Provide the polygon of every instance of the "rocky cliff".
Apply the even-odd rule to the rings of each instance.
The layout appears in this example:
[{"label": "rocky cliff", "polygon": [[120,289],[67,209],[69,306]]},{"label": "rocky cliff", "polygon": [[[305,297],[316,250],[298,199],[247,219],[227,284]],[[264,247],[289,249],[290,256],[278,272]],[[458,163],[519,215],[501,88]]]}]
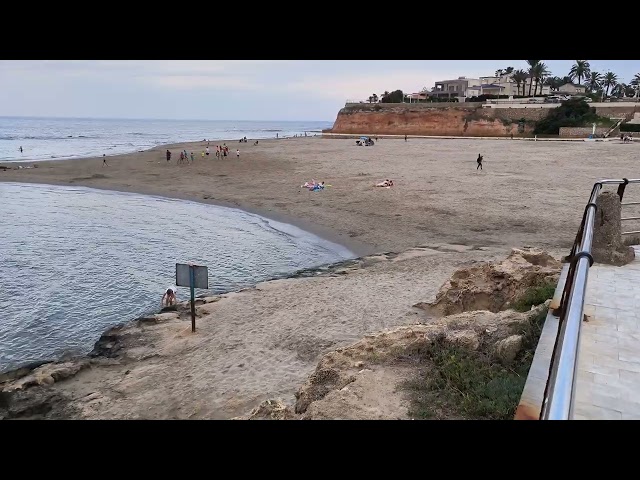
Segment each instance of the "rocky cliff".
[{"label": "rocky cliff", "polygon": [[[552,110],[539,106],[507,108],[492,108],[484,107],[479,103],[365,104],[348,104],[340,110],[332,129],[327,130],[323,133],[353,134],[358,135],[417,135],[440,136],[532,136],[535,122],[545,117]],[[621,118],[632,119],[639,107],[635,104],[619,105],[599,105],[595,107],[598,115],[611,118]]]},{"label": "rocky cliff", "polygon": [[[548,111],[533,110],[528,109],[522,112],[514,112],[519,109],[500,110],[489,108],[483,108],[481,104],[468,103],[464,104],[350,104],[340,110],[332,129],[326,131],[326,133],[358,134],[421,135],[464,136],[509,136],[530,135],[533,130],[533,122]],[[521,119],[525,119],[524,124],[519,125]]]}]

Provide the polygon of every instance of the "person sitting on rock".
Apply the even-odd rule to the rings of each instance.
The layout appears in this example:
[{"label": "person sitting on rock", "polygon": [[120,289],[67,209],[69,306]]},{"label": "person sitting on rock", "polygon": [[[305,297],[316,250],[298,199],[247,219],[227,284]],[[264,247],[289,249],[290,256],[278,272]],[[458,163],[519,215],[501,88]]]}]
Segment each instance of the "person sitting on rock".
[{"label": "person sitting on rock", "polygon": [[164,309],[164,307],[174,306],[176,303],[176,298],[175,291],[172,287],[168,287],[163,296],[161,301],[161,305]]}]

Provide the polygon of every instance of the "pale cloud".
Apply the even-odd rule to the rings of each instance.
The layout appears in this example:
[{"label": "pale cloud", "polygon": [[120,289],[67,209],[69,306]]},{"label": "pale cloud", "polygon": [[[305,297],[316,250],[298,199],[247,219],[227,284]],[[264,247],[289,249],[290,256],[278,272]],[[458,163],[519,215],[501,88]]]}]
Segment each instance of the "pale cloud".
[{"label": "pale cloud", "polygon": [[[89,60],[0,60],[0,115],[63,116],[129,118],[174,118],[271,119],[293,120],[308,119],[331,120],[347,99],[364,101],[370,94],[399,89],[409,93],[431,88],[436,81],[466,76],[472,78],[491,74],[498,68],[509,66],[521,68],[526,65],[524,60],[467,60],[461,61],[407,60]],[[619,78],[628,81],[640,70],[638,61],[595,61],[591,62],[592,70],[603,71],[609,69],[617,73]],[[568,72],[573,60],[549,60],[548,65],[554,75],[563,76]]]},{"label": "pale cloud", "polygon": [[255,88],[260,84],[246,80],[260,74],[266,70],[292,62],[288,60],[284,61],[248,60],[85,60],[75,60],[53,61],[0,61],[0,73],[28,76],[54,75],[59,78],[98,78],[108,76],[115,81],[121,82],[130,80],[177,89],[222,87]]},{"label": "pale cloud", "polygon": [[441,76],[423,71],[391,71],[387,73],[369,74],[334,75],[317,77],[310,77],[289,83],[285,86],[287,90],[302,92],[314,96],[337,100],[363,100],[373,93],[379,94],[385,91],[402,90],[407,93],[419,92],[424,87],[430,89],[436,81],[442,80]]},{"label": "pale cloud", "polygon": [[140,78],[141,81],[157,86],[167,88],[182,90],[205,89],[211,89],[215,88],[220,89],[253,90],[257,90],[261,88],[261,84],[251,81],[248,77],[234,76],[181,75],[165,75],[163,76],[145,76]]}]

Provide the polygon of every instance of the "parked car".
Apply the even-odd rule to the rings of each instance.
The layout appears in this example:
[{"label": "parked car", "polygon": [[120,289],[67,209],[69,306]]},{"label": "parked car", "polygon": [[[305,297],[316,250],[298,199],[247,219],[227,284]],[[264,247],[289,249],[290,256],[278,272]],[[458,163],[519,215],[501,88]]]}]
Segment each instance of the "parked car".
[{"label": "parked car", "polygon": [[527,102],[528,103],[543,103],[543,100],[536,98],[529,98]]}]

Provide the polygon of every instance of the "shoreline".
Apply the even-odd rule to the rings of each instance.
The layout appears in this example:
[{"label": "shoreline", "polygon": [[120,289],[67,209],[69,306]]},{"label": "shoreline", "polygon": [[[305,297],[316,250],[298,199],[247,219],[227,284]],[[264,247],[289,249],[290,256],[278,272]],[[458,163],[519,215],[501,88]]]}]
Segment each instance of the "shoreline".
[{"label": "shoreline", "polygon": [[[111,331],[115,329],[131,327],[137,323],[146,321],[150,318],[169,312],[190,309],[190,300],[176,302],[176,310],[161,308],[145,314],[119,322],[101,332],[100,336],[93,345],[92,350],[85,354],[76,354],[72,355],[66,354],[61,355],[57,358],[42,359],[29,361],[5,371],[0,371],[0,393],[2,384],[28,375],[34,370],[44,365],[58,364],[70,362],[82,362],[97,357],[104,356],[97,353],[101,339]],[[369,256],[377,255],[366,255],[308,268],[301,269],[286,275],[276,276],[263,280],[258,281],[249,286],[234,289],[215,294],[200,294],[195,297],[197,305],[202,305],[206,299],[222,299],[229,295],[238,294],[245,291],[255,289],[261,284],[283,280],[291,280],[331,275],[354,266]]]},{"label": "shoreline", "polygon": [[[5,164],[16,164],[46,162],[100,159],[103,157],[99,155],[57,157],[51,158],[36,159],[28,158],[22,159],[0,160],[0,165]],[[180,142],[170,143],[164,143],[146,147],[140,150],[134,150],[110,154],[106,154],[107,159],[121,156],[135,155],[137,153],[143,153],[160,148],[160,150],[180,145],[188,145],[203,144],[201,140],[193,141],[189,140]],[[322,131],[314,131],[314,135],[308,135],[308,137],[304,137],[282,136],[278,138],[272,137],[254,137],[251,139],[247,138],[247,146],[252,140],[271,141],[275,141],[287,139],[318,138],[323,136]],[[221,142],[224,143],[228,142],[231,144],[238,142],[238,138],[234,139],[209,139],[209,143],[214,142],[214,145]]]},{"label": "shoreline", "polygon": [[[429,302],[459,266],[504,257],[511,247],[537,246],[554,254],[566,254],[574,239],[593,179],[605,177],[628,177],[636,162],[634,150],[603,142],[594,156],[588,143],[537,142],[482,142],[486,171],[476,172],[477,143],[439,140],[390,140],[378,143],[374,148],[356,148],[350,140],[311,137],[292,142],[266,141],[255,147],[244,144],[241,159],[232,158],[197,160],[187,167],[164,161],[162,147],[144,153],[114,157],[104,169],[100,158],[79,162],[68,160],[42,163],[39,168],[0,171],[0,180],[18,183],[76,186],[143,194],[229,206],[279,221],[278,216],[302,220],[315,228],[329,229],[339,236],[337,243],[351,249],[343,240],[359,242],[376,255],[364,255],[328,273],[267,281],[197,306],[197,333],[191,334],[189,312],[153,315],[153,319],[134,322],[102,340],[118,350],[78,371],[70,366],[55,366],[71,373],[46,374],[33,380],[44,386],[24,390],[24,397],[59,394],[74,410],[56,410],[50,418],[231,418],[245,413],[265,399],[282,398],[289,402],[325,353],[354,343],[367,334],[418,322],[422,319],[413,307],[419,302]],[[324,180],[333,187],[312,194],[298,187],[309,178]],[[392,177],[396,186],[389,189],[372,187],[376,181]],[[284,221],[313,233],[317,232],[293,221]],[[184,148],[203,148],[202,142]]]},{"label": "shoreline", "polygon": [[190,202],[238,210],[242,212],[262,217],[268,220],[279,222],[299,228],[324,240],[338,245],[345,248],[354,254],[356,258],[376,253],[370,247],[355,240],[345,238],[341,234],[323,226],[317,225],[302,219],[271,211],[266,211],[235,203],[208,198],[199,198],[187,195],[169,195],[155,191],[136,188],[129,189],[113,188],[98,186],[81,185],[65,182],[34,181],[26,182],[20,182],[7,180],[0,177],[0,183],[24,185],[46,185],[56,187],[78,187],[124,194],[132,194]]},{"label": "shoreline", "polygon": [[[247,204],[242,204],[236,201],[227,201],[201,197],[171,193],[161,190],[143,188],[139,186],[128,188],[122,186],[118,187],[97,186],[84,183],[78,184],[72,181],[57,181],[45,179],[31,179],[27,181],[15,181],[6,179],[0,176],[0,182],[60,186],[82,186],[95,189],[123,193],[129,193],[187,201],[235,209],[271,220],[295,226],[328,241],[338,244],[348,249],[358,257],[375,253],[371,246],[350,238],[345,238],[343,234],[331,229],[304,219],[268,209],[257,208]],[[184,148],[190,146],[197,146],[203,148],[204,142],[199,141],[157,145],[145,150],[107,156],[108,159],[133,156],[139,153],[148,153],[163,152],[168,149]],[[64,158],[44,160],[47,164],[52,162],[95,161],[100,162],[102,157],[80,157],[76,158]],[[33,170],[30,168],[21,168],[9,167],[14,164],[28,163],[37,164],[39,160],[27,160],[18,162],[0,162],[0,167],[6,166],[10,169],[27,170]],[[300,140],[310,138],[321,138],[321,134],[317,137],[289,137],[257,139],[267,143],[288,139]],[[234,140],[215,140],[221,144]],[[230,146],[230,156],[232,151]]]}]

